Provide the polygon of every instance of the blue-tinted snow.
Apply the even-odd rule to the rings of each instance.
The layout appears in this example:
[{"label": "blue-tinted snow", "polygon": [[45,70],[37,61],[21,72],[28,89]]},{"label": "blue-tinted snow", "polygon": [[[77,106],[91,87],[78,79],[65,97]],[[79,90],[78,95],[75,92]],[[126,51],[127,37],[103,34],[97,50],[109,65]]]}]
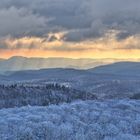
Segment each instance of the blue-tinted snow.
[{"label": "blue-tinted snow", "polygon": [[103,102],[99,101],[84,101],[76,102],[69,104],[64,104],[57,106],[53,105],[46,107],[30,107],[30,106],[19,108],[8,109],[4,109],[0,110],[0,139],[3,140],[140,140],[140,101],[130,100],[108,100]]}]

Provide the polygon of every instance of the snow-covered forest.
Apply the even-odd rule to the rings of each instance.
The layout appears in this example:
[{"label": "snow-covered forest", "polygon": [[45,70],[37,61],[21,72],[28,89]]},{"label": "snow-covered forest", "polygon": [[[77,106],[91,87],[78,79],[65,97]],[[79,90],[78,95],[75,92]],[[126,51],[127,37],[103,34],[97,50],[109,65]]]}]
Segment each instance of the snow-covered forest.
[{"label": "snow-covered forest", "polygon": [[3,140],[140,140],[140,101],[128,100],[109,100],[107,101],[84,101],[74,102],[70,104],[55,105],[51,105],[48,107],[36,107],[38,106],[33,107],[29,106],[25,107],[9,109],[4,109],[0,110],[0,139]]},{"label": "snow-covered forest", "polygon": [[29,105],[36,106],[34,105],[42,106],[46,106],[50,104],[57,104],[65,102],[68,103],[77,100],[92,100],[96,99],[96,96],[93,94],[87,92],[74,89],[67,87],[64,85],[60,85],[56,83],[54,83],[43,85],[35,84],[37,85],[18,84],[4,85],[0,85],[0,108],[6,108],[19,107]]},{"label": "snow-covered forest", "polygon": [[[60,75],[56,73],[48,76],[47,78],[41,79],[39,78],[27,80],[0,80],[0,140],[139,140],[140,138],[140,79],[132,79],[132,77],[125,77],[116,75],[115,77],[111,75],[110,76],[105,74],[102,76],[89,73],[86,75],[82,73],[71,71],[68,72],[69,76],[62,74]],[[44,69],[43,73],[47,72]],[[23,78],[22,77],[19,73],[19,77]],[[50,69],[49,74],[52,73]]]}]

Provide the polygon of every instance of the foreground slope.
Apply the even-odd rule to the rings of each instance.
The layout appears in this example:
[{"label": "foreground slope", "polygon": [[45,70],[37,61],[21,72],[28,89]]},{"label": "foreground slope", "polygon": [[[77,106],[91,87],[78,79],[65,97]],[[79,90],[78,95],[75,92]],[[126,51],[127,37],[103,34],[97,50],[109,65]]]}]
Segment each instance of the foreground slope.
[{"label": "foreground slope", "polygon": [[70,104],[64,104],[59,106],[39,107],[29,107],[31,106],[26,107],[10,109],[4,109],[0,110],[0,139],[5,140],[64,140],[121,140],[140,140],[140,101],[128,100],[109,100],[107,101],[93,101],[77,102]]}]

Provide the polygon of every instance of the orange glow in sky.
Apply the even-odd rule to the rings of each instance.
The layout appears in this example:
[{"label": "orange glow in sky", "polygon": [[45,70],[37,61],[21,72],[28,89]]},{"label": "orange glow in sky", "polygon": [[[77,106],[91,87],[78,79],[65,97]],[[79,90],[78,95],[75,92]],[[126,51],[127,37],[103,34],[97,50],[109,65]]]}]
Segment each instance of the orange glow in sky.
[{"label": "orange glow in sky", "polygon": [[105,51],[93,50],[85,51],[65,52],[49,51],[39,50],[35,49],[31,50],[23,49],[19,49],[21,50],[1,50],[0,54],[0,58],[8,58],[13,56],[17,56],[34,57],[41,57],[45,58],[52,57],[58,57],[75,58],[100,58],[98,59],[103,58],[116,58],[120,59],[121,57],[121,59],[134,58],[140,58],[140,50],[119,50]]},{"label": "orange glow in sky", "polygon": [[4,49],[0,49],[0,58],[8,58],[14,56],[36,57],[41,57],[46,58],[51,57],[55,57],[76,58],[99,58],[97,59],[104,58],[113,58],[124,59],[131,58],[135,59],[136,58],[140,58],[140,50],[139,46],[140,42],[140,37],[135,37],[131,37],[121,41],[117,41],[116,39],[112,38],[103,38],[98,40],[90,41],[85,41],[76,43],[74,42],[66,42],[62,40],[57,40],[52,42],[44,41],[44,38],[30,37],[26,37],[17,39],[7,38],[2,42],[8,47]]}]

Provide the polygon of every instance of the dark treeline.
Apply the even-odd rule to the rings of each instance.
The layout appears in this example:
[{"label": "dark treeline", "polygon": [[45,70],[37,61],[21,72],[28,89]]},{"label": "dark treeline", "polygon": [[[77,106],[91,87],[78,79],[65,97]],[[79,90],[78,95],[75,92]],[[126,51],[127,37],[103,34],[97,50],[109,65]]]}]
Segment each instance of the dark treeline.
[{"label": "dark treeline", "polygon": [[16,84],[6,85],[0,85],[0,108],[4,108],[2,107],[8,108],[24,106],[28,105],[35,106],[35,105],[40,106],[46,106],[50,104],[57,104],[65,102],[71,102],[75,100],[91,100],[96,99],[96,96],[90,93],[74,89],[67,87],[63,85],[60,85],[56,83],[56,84],[37,85]]}]

